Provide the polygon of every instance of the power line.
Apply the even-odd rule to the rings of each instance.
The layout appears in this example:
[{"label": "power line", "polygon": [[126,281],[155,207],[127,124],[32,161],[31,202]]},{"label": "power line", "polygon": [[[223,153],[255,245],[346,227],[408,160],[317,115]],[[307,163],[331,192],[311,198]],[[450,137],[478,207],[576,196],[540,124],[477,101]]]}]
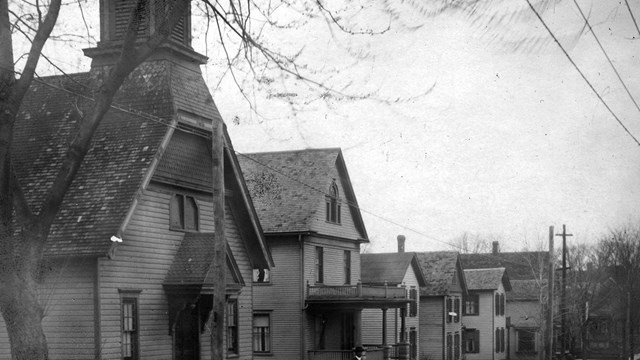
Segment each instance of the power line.
[{"label": "power line", "polygon": [[525,0],[531,9],[547,31],[552,38],[560,48],[561,50],[580,75],[597,97],[618,123],[625,131],[634,141],[640,147],[640,141],[635,137],[618,117],[586,77],[559,41],[534,7],[529,0]]},{"label": "power line", "polygon": [[573,0],[574,3],[593,36],[596,42],[600,48],[608,62],[611,67],[628,95],[638,111],[640,112],[640,107],[633,96],[625,83],[611,60],[600,41],[593,29],[587,18],[576,0]]},{"label": "power line", "polygon": [[628,0],[625,0],[626,5],[629,13],[637,31],[640,36],[640,27],[639,27],[634,15],[632,11],[629,3]]}]

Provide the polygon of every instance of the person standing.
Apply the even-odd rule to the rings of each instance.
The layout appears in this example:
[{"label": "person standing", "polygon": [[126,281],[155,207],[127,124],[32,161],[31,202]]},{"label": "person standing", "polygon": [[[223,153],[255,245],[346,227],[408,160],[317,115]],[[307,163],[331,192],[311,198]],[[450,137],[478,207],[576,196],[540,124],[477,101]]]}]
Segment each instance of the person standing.
[{"label": "person standing", "polygon": [[365,359],[364,355],[365,351],[364,347],[358,346],[354,348],[354,355],[352,358],[352,360],[363,360]]}]

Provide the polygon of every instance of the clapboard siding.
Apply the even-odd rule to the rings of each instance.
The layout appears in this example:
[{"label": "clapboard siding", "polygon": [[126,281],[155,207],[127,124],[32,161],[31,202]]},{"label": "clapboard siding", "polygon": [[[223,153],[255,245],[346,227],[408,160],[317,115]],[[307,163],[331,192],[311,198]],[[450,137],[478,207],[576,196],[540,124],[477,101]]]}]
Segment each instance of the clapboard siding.
[{"label": "clapboard siding", "polygon": [[[300,350],[302,318],[302,296],[300,272],[300,244],[296,238],[270,238],[269,243],[271,252],[275,265],[271,270],[271,283],[254,285],[254,311],[267,311],[271,312],[272,339],[273,351],[269,358],[288,360],[300,360]],[[263,357],[256,354],[254,358]]]},{"label": "clapboard siding", "polygon": [[311,230],[322,234],[346,238],[355,240],[363,237],[356,228],[354,222],[345,194],[343,182],[345,180],[340,179],[337,168],[333,167],[330,175],[326,176],[327,181],[325,191],[328,194],[332,178],[338,179],[337,184],[341,201],[341,224],[336,224],[326,221],[326,202],[325,195],[319,194],[317,210],[313,219],[310,225]]},{"label": "clapboard siding", "polygon": [[[168,305],[162,283],[184,236],[182,232],[169,230],[169,203],[171,196],[170,192],[151,189],[144,192],[123,236],[123,243],[119,245],[114,259],[101,261],[101,309],[102,351],[103,359],[117,359],[121,358],[120,309],[121,303],[119,290],[140,290],[139,298],[140,346],[142,359],[172,359],[172,339],[169,334]],[[252,320],[251,301],[252,297],[251,286],[246,286],[238,295],[239,319],[239,359],[251,359],[251,332]],[[231,209],[227,205],[225,228],[227,239],[245,284],[251,285],[251,265]],[[200,214],[200,231],[205,232],[214,232],[212,203],[196,197]],[[201,337],[200,348],[203,355],[210,354],[210,334],[207,330]]]},{"label": "clapboard siding", "polygon": [[468,329],[474,329],[479,330],[479,346],[480,348],[478,353],[470,353],[466,354],[467,359],[472,360],[493,360],[495,355],[494,346],[494,291],[481,291],[477,292],[473,292],[479,294],[479,314],[476,316],[467,316],[463,317],[465,326]]},{"label": "clapboard siding", "polygon": [[[39,290],[39,299],[44,309],[44,317],[42,323],[49,347],[49,359],[56,360],[90,359],[94,357],[94,299],[95,259],[87,258],[83,259],[68,259],[52,262],[48,266],[49,271],[45,275]],[[0,316],[0,359],[11,359],[9,342],[4,321]]]},{"label": "clapboard siding", "polygon": [[315,284],[315,260],[316,252],[315,248],[319,246],[323,248],[324,268],[324,274],[323,276],[325,285],[345,285],[344,259],[344,250],[351,251],[351,284],[356,284],[360,279],[360,259],[359,248],[357,244],[351,242],[327,239],[315,237],[306,237],[304,255],[305,259],[304,280],[312,285]]},{"label": "clapboard siding", "polygon": [[441,360],[444,358],[443,349],[444,339],[443,335],[444,331],[444,314],[445,304],[443,296],[425,296],[420,298],[419,319],[419,327],[420,331],[419,342],[421,358],[426,358],[434,360]]}]

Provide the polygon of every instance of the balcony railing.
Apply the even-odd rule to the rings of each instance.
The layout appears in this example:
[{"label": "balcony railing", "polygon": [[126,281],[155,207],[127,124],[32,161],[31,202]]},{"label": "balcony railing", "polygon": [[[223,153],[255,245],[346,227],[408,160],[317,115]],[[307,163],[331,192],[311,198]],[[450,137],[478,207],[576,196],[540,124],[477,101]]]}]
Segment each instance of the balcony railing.
[{"label": "balcony railing", "polygon": [[332,286],[322,285],[311,285],[307,282],[307,299],[343,299],[347,298],[364,299],[406,299],[407,297],[406,289],[402,287],[376,286],[364,285],[360,284],[354,285]]},{"label": "balcony railing", "polygon": [[[308,360],[352,360],[354,353],[350,350],[313,350],[308,352]],[[369,360],[384,360],[384,354],[383,349],[379,348],[373,349],[367,349],[364,359]]]}]

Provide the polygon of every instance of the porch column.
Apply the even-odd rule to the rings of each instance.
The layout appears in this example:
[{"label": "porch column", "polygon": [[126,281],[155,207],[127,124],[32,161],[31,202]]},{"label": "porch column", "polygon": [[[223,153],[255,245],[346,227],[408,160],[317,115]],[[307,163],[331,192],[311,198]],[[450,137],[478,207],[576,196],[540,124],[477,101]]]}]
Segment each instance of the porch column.
[{"label": "porch column", "polygon": [[382,308],[382,346],[385,347],[387,346],[387,308]]},{"label": "porch column", "polygon": [[354,312],[354,322],[355,326],[354,337],[354,343],[357,347],[362,345],[362,311],[363,310],[359,309]]}]

